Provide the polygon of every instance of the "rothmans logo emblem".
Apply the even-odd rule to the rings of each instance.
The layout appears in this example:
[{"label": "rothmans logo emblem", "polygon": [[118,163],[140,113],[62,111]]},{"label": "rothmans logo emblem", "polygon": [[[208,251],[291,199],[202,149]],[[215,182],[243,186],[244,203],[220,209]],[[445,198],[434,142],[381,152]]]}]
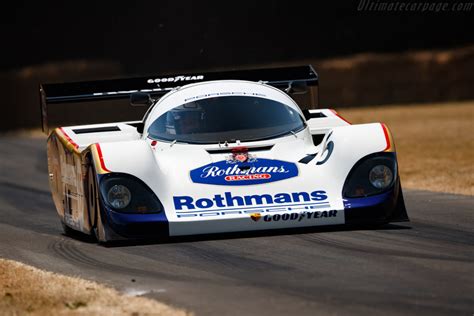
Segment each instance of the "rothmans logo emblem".
[{"label": "rothmans logo emblem", "polygon": [[190,171],[191,180],[196,183],[219,185],[248,185],[265,183],[283,180],[298,176],[298,171],[297,167],[294,163],[285,161],[262,158],[258,158],[249,154],[247,148],[236,148],[231,155],[227,156],[225,160],[212,163],[205,165]]}]

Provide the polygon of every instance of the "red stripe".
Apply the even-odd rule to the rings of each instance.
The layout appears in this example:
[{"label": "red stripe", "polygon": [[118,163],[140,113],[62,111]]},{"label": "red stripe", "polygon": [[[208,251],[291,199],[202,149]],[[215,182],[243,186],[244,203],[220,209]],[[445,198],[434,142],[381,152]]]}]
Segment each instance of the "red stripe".
[{"label": "red stripe", "polygon": [[62,127],[59,128],[60,130],[63,134],[68,142],[72,145],[77,149],[79,147],[78,144],[77,144],[67,135]]},{"label": "red stripe", "polygon": [[107,169],[104,162],[102,153],[101,148],[99,144],[96,144],[96,146],[99,158],[99,161],[102,169],[108,172],[112,172],[108,169]]},{"label": "red stripe", "polygon": [[387,128],[385,124],[381,123],[380,123],[383,129],[384,134],[386,142],[386,148],[383,150],[385,151],[389,150],[391,148],[391,144]]},{"label": "red stripe", "polygon": [[333,109],[330,109],[334,114],[342,120],[351,125],[353,124],[351,123],[347,120],[337,113],[337,111]]}]

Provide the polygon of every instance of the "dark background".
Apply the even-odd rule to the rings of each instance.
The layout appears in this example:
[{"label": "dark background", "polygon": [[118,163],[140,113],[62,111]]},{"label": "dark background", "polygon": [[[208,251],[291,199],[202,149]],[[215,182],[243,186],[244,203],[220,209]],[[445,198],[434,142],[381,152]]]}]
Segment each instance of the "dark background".
[{"label": "dark background", "polygon": [[[416,95],[416,91],[404,97],[397,97],[397,93],[385,93],[375,98],[358,97],[342,98],[336,87],[346,86],[353,90],[361,89],[353,82],[362,82],[369,76],[390,89],[392,73],[400,82],[419,75],[419,69],[411,65],[408,57],[408,71],[402,72],[403,66],[398,63],[408,55],[393,56],[419,50],[436,50],[468,47],[474,43],[474,27],[473,10],[466,12],[370,12],[358,10],[358,1],[332,3],[327,1],[184,1],[96,1],[33,2],[19,1],[5,5],[2,9],[0,34],[2,41],[0,64],[0,91],[4,97],[3,108],[8,107],[1,122],[2,129],[38,126],[37,84],[41,82],[56,82],[177,72],[271,66],[277,64],[314,63],[318,71],[318,61],[365,52],[391,54],[391,61],[383,60],[363,69],[340,73],[337,78],[332,75],[337,71],[324,71],[325,67],[321,65],[321,95],[324,101],[340,106],[347,106],[402,102],[427,102],[454,99],[473,99],[469,87],[454,92]],[[468,80],[444,69],[434,71],[429,69],[422,79],[412,82],[409,86],[424,84],[432,87],[433,83],[426,81],[428,77],[439,83],[443,78],[431,78],[437,76],[451,77],[449,85],[459,85],[460,81],[471,84],[472,75],[466,74]],[[472,54],[461,54],[461,64],[449,67],[473,71]],[[325,80],[324,74],[328,79],[327,86],[329,94],[324,94]],[[446,84],[431,89],[446,90]],[[378,73],[382,64],[383,74]],[[31,117],[24,117],[25,110]],[[350,91],[345,95],[356,95]]]},{"label": "dark background", "polygon": [[195,69],[223,66],[229,67],[258,63],[338,56],[368,51],[384,52],[453,47],[474,42],[473,12],[445,12],[363,12],[357,10],[358,2],[334,3],[327,1],[189,1],[151,1],[101,2],[66,1],[57,3],[17,1],[14,8],[3,11],[1,36],[5,45],[2,50],[1,69],[8,69],[51,61],[89,58],[119,60],[126,68],[127,73],[141,73],[159,70]]}]

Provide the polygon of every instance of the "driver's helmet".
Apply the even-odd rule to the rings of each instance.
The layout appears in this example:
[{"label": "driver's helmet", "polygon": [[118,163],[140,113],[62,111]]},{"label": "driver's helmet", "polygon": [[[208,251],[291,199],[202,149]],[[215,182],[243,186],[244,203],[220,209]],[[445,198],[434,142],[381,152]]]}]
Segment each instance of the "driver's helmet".
[{"label": "driver's helmet", "polygon": [[168,113],[167,121],[168,125],[174,126],[175,134],[178,135],[196,133],[201,131],[202,129],[205,114],[204,110],[197,102],[191,102],[172,109]]}]

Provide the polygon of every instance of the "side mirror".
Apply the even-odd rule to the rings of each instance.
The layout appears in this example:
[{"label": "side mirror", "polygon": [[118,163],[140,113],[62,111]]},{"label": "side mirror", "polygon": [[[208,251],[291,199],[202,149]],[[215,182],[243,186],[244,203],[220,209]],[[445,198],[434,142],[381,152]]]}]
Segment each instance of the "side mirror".
[{"label": "side mirror", "polygon": [[311,114],[308,109],[303,109],[302,112],[304,116],[305,120],[307,120],[311,119]]},{"label": "side mirror", "polygon": [[144,129],[144,123],[142,122],[138,124],[137,127],[137,132],[141,134],[143,133]]},{"label": "side mirror", "polygon": [[149,106],[153,103],[153,99],[151,98],[150,94],[143,92],[135,92],[130,95],[130,104],[133,106]]}]

